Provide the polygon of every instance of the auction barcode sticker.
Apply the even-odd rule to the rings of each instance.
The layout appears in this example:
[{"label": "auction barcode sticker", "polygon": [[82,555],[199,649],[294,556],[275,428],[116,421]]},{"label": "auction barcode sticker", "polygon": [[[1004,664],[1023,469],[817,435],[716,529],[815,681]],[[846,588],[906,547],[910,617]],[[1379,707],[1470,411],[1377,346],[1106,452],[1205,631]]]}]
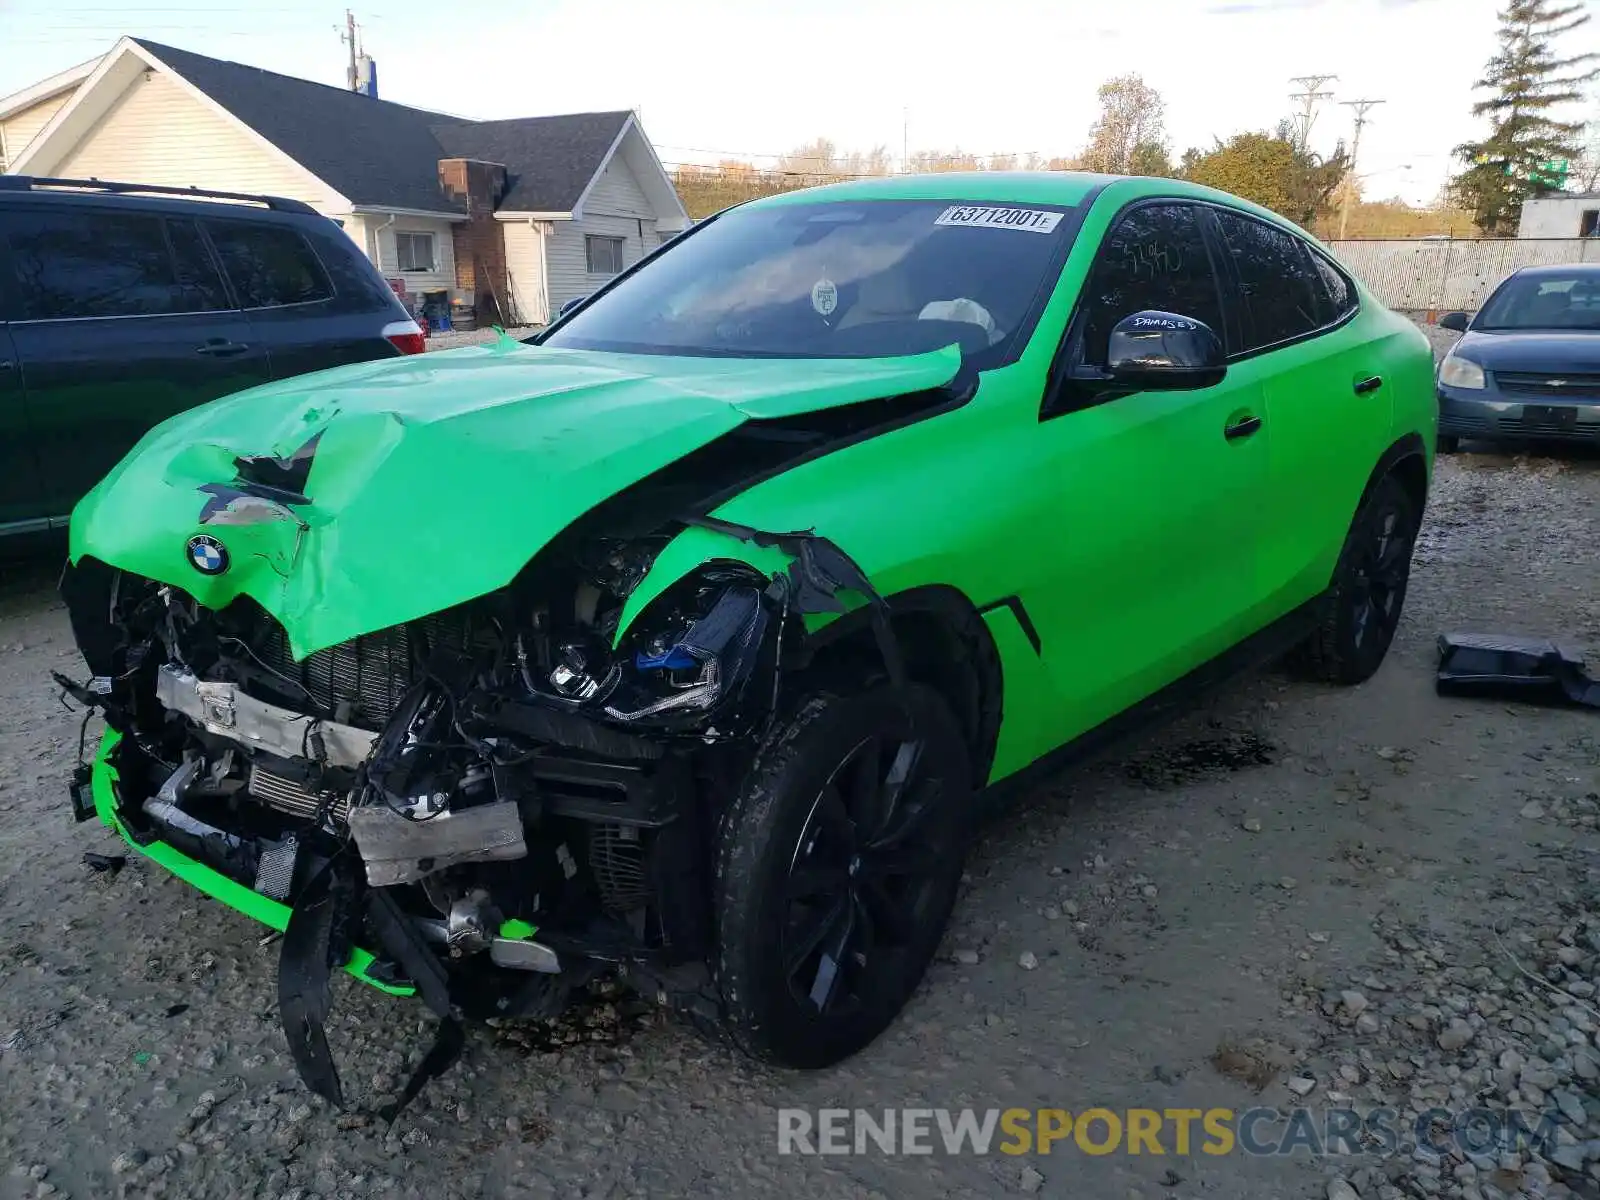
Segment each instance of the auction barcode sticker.
[{"label": "auction barcode sticker", "polygon": [[935,225],[1011,229],[1043,234],[1049,234],[1055,230],[1063,214],[1056,211],[1010,208],[959,206],[952,206],[944,211],[935,221]]}]

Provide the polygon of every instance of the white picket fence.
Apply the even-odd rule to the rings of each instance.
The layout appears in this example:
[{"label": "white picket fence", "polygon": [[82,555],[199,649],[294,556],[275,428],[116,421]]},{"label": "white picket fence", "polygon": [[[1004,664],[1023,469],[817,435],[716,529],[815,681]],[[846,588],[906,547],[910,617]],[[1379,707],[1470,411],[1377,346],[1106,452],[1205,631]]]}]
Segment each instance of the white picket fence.
[{"label": "white picket fence", "polygon": [[1391,308],[1409,311],[1477,310],[1495,286],[1515,270],[1528,266],[1600,261],[1600,238],[1586,239],[1421,239],[1348,240],[1329,243],[1335,254]]}]

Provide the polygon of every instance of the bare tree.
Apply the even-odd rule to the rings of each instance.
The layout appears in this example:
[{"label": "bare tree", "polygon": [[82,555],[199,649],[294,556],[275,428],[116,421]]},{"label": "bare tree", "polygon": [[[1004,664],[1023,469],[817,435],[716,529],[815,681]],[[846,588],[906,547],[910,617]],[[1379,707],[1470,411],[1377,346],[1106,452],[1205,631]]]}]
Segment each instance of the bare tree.
[{"label": "bare tree", "polygon": [[775,169],[780,173],[811,176],[832,176],[840,173],[839,154],[838,147],[828,138],[820,137],[783,155],[777,161]]},{"label": "bare tree", "polygon": [[1600,185],[1600,120],[1592,120],[1583,127],[1581,152],[1572,164],[1567,187],[1583,193],[1593,193]]},{"label": "bare tree", "polygon": [[929,150],[912,153],[910,167],[912,173],[931,173],[982,170],[983,164],[977,155],[957,149],[950,151]]},{"label": "bare tree", "polygon": [[1127,174],[1133,168],[1135,150],[1142,146],[1165,148],[1164,104],[1158,92],[1145,83],[1139,74],[1129,74],[1109,80],[1099,87],[1100,116],[1091,129],[1090,142],[1082,157],[1086,169],[1108,173]]}]

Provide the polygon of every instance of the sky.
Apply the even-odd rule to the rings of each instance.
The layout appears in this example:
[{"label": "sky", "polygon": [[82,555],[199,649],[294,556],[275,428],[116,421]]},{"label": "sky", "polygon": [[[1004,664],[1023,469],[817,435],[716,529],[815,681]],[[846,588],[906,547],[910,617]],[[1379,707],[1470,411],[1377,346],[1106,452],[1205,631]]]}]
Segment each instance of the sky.
[{"label": "sky", "polygon": [[[845,149],[933,150],[1070,156],[1082,148],[1096,113],[1096,88],[1109,77],[1136,71],[1165,98],[1167,135],[1173,155],[1239,131],[1270,128],[1293,109],[1291,75],[1337,74],[1313,128],[1312,144],[1325,152],[1352,133],[1351,99],[1382,99],[1364,130],[1358,167],[1367,196],[1431,201],[1448,175],[1450,148],[1477,134],[1472,86],[1495,47],[1495,0],[807,0],[689,0],[674,6],[625,0],[454,1],[355,0],[365,50],[376,59],[382,98],[482,119],[633,107],[667,164],[739,157],[769,165],[775,155],[824,135]],[[343,6],[299,0],[256,6],[240,0],[128,0],[0,0],[0,97],[103,52],[123,33],[336,85],[344,82]],[[1600,49],[1599,22],[1572,35],[1571,51]]]}]

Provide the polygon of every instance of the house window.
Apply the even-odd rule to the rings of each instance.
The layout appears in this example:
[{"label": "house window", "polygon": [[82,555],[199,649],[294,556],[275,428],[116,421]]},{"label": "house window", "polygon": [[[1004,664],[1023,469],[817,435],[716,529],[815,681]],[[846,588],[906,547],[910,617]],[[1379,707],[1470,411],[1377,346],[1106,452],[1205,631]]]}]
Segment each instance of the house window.
[{"label": "house window", "polygon": [[1600,232],[1597,228],[1600,223],[1600,210],[1591,209],[1582,211],[1579,236],[1585,238],[1596,237]]},{"label": "house window", "polygon": [[586,242],[587,270],[589,274],[604,275],[617,275],[623,268],[623,238],[614,237],[587,235]]},{"label": "house window", "polygon": [[397,232],[395,236],[399,271],[414,272],[432,271],[436,270],[435,251],[435,239],[433,233],[413,232]]}]

